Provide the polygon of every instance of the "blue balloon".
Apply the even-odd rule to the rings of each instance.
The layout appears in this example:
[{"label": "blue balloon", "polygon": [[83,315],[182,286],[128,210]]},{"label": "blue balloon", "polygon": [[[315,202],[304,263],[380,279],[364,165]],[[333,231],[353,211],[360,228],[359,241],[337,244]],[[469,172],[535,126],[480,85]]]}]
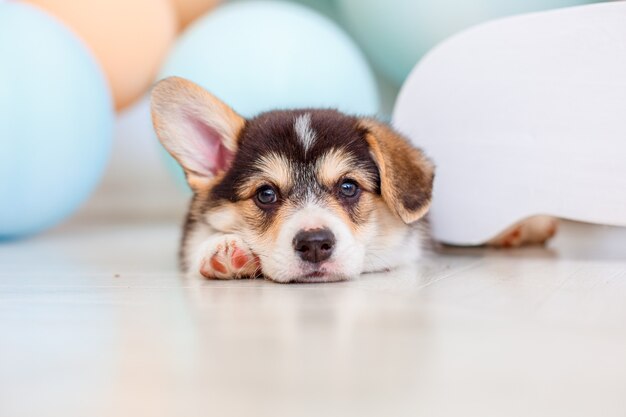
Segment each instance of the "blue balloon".
[{"label": "blue balloon", "polygon": [[112,100],[103,74],[88,50],[73,34],[54,18],[32,6],[14,2],[0,3],[0,122],[0,241],[32,234],[53,226],[72,213],[89,195],[100,179],[110,152],[114,116]]},{"label": "blue balloon", "polygon": [[379,111],[379,99],[376,81],[364,56],[355,44],[334,22],[305,6],[277,1],[258,1],[227,4],[199,19],[182,35],[161,72],[161,78],[174,75],[189,79],[201,85],[223,100],[244,116],[249,117],[261,112],[279,108],[312,107],[329,107],[353,114],[372,115]]},{"label": "blue balloon", "polygon": [[402,84],[411,70],[422,56],[439,42],[461,30],[488,20],[504,16],[578,5],[595,2],[594,0],[483,0],[477,1],[455,0],[336,0],[343,19],[356,39],[363,47],[375,66],[398,86]]}]

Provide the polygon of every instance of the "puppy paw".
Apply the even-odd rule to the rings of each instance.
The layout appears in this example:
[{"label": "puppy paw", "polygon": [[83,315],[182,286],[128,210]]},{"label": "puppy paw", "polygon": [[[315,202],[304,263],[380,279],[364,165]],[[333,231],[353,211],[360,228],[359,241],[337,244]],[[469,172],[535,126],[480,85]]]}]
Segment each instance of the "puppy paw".
[{"label": "puppy paw", "polygon": [[555,235],[558,227],[558,219],[548,216],[535,216],[530,218],[523,220],[488,242],[489,246],[508,248],[518,247],[526,245],[531,245],[544,244]]},{"label": "puppy paw", "polygon": [[260,265],[259,258],[253,254],[241,238],[233,234],[216,236],[208,241],[205,246],[205,254],[200,264],[200,274],[206,278],[215,279],[230,279],[249,278],[257,276],[260,272]]}]

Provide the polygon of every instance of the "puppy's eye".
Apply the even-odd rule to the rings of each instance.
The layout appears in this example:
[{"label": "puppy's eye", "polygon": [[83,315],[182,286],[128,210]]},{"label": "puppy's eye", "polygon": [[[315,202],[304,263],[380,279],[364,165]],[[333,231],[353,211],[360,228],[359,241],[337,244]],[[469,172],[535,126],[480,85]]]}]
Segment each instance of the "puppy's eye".
[{"label": "puppy's eye", "polygon": [[278,196],[276,190],[270,186],[263,186],[257,190],[256,194],[255,199],[258,205],[262,208],[266,208],[276,203],[278,199]]},{"label": "puppy's eye", "polygon": [[346,198],[354,198],[358,196],[360,190],[358,186],[354,181],[350,180],[343,180],[345,181],[341,182],[339,188],[340,195]]}]

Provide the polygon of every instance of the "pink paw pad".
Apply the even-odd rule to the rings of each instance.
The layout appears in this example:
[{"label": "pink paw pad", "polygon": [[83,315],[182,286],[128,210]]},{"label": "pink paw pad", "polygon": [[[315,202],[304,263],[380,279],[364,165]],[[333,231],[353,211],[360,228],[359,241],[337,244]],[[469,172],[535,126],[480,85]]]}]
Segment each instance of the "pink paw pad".
[{"label": "pink paw pad", "polygon": [[250,258],[242,250],[235,246],[234,245],[234,249],[231,254],[231,262],[234,268],[239,269],[243,268],[250,260]]},{"label": "pink paw pad", "polygon": [[217,257],[217,255],[215,255],[211,258],[210,262],[210,266],[216,271],[222,273],[227,273],[227,269],[225,265],[221,263]]},{"label": "pink paw pad", "polygon": [[238,242],[234,240],[230,240],[225,242],[218,244],[211,256],[204,259],[200,268],[200,273],[204,276],[208,278],[228,279],[246,277],[252,277],[256,275],[260,267],[260,263],[259,259],[244,247],[240,247]]}]

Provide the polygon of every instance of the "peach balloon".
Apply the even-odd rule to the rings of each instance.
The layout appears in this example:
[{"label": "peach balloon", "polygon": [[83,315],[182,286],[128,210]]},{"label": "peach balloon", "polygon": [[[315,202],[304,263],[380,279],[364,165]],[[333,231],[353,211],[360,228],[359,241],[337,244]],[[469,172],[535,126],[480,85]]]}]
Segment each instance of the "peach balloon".
[{"label": "peach balloon", "polygon": [[176,10],[178,17],[180,28],[182,29],[197,18],[218,5],[222,0],[171,0]]},{"label": "peach balloon", "polygon": [[176,14],[169,0],[25,0],[38,6],[56,16],[77,33],[91,49],[102,66],[110,84],[117,110],[130,104],[146,91],[154,80],[162,62],[175,38],[177,30]]}]

